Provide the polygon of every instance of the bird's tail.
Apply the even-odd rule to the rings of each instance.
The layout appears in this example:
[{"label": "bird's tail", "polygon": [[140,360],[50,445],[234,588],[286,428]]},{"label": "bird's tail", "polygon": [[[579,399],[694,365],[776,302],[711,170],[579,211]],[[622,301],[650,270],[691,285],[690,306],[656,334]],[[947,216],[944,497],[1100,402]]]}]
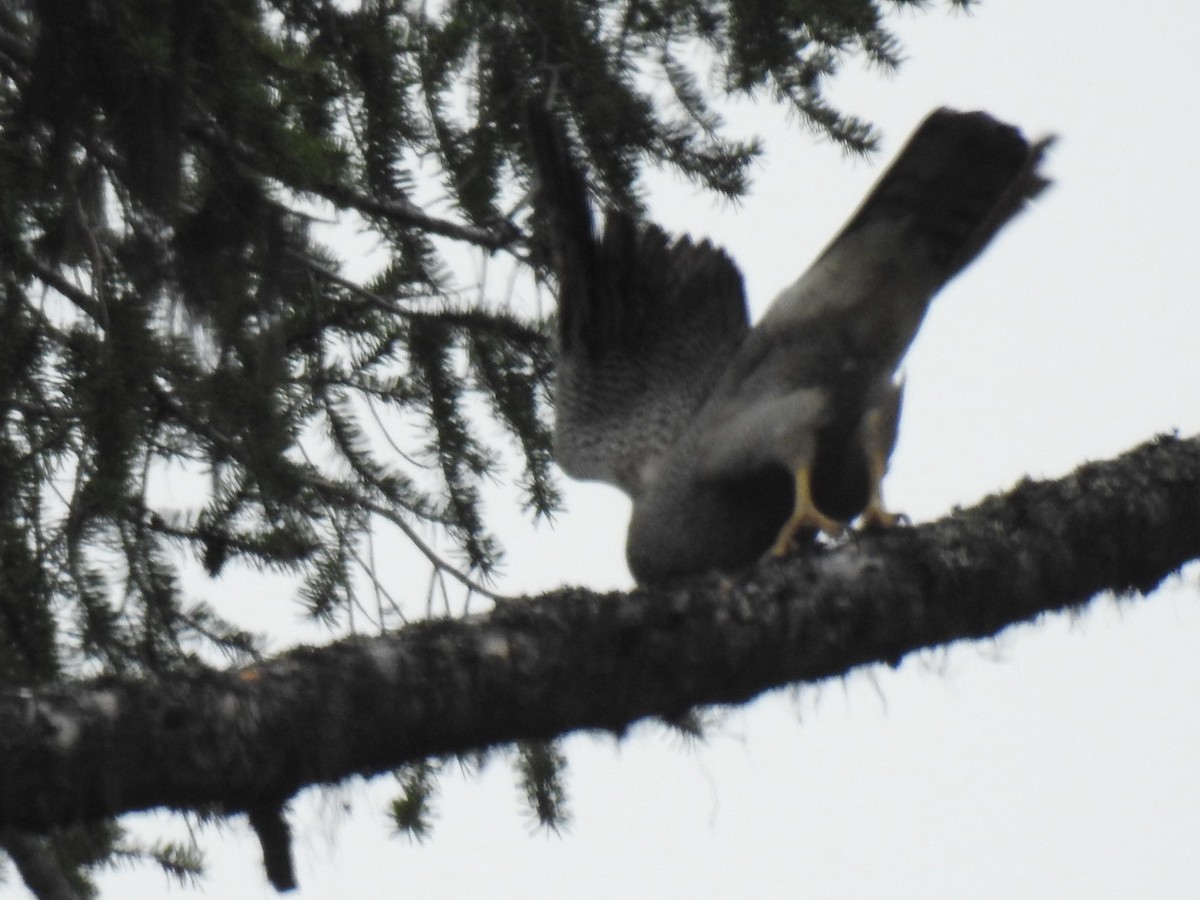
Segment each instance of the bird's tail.
[{"label": "bird's tail", "polygon": [[970,262],[1021,209],[1049,185],[1049,179],[1039,172],[1039,165],[1055,137],[1049,136],[1031,143],[1016,128],[981,112],[960,112],[943,108],[927,116],[842,232],[851,234],[857,227],[884,219],[907,220],[913,238],[923,239],[938,263],[946,267],[945,280],[949,280]]}]

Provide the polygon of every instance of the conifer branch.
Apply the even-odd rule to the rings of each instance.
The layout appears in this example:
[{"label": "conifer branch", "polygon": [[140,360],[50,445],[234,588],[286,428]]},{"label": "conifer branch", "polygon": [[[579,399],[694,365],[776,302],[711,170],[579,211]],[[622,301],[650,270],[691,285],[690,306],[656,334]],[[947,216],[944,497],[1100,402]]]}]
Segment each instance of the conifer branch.
[{"label": "conifer branch", "polygon": [[36,278],[71,302],[95,322],[103,323],[104,317],[100,302],[94,297],[71,283],[59,273],[34,258],[26,256],[20,261]]},{"label": "conifer branch", "polygon": [[289,256],[321,278],[325,279],[364,301],[371,307],[386,314],[408,320],[422,319],[441,322],[473,331],[492,332],[519,342],[523,346],[549,350],[550,339],[546,331],[508,315],[470,306],[446,307],[433,312],[408,309],[350,279],[344,277],[310,256],[289,250]]},{"label": "conifer branch", "polygon": [[413,761],[516,741],[545,740],[582,728],[621,732],[643,717],[675,718],[698,705],[740,703],[779,685],[820,681],[875,662],[893,664],[917,649],[994,635],[1011,624],[1080,605],[1102,591],[1146,592],[1200,554],[1200,438],[1159,438],[1110,461],[1090,464],[1057,481],[1028,482],[934,523],[870,535],[732,575],[712,575],[668,587],[602,595],[567,588],[532,599],[502,602],[487,616],[420,622],[383,637],[350,639],[324,648],[299,648],[261,665],[224,672],[170,673],[151,680],[113,679],[0,692],[0,829],[42,829],[155,807],[224,809],[229,812],[274,809],[304,786],[387,771]]},{"label": "conifer branch", "polygon": [[[326,181],[307,185],[299,188],[309,190],[329,201],[340,209],[351,208],[365,215],[384,218],[398,226],[454,239],[495,251],[509,246],[517,241],[522,233],[510,222],[503,222],[495,229],[487,229],[443,219],[425,212],[414,203],[402,198],[385,199],[372,197],[345,184]],[[215,126],[193,124],[187,131],[194,137],[268,178],[276,178],[273,167],[248,148],[227,137]],[[292,189],[298,189],[296,185],[284,185]]]},{"label": "conifer branch", "polygon": [[501,222],[491,229],[446,220],[428,214],[409,201],[400,199],[384,199],[372,197],[344,186],[336,185],[322,185],[317,188],[317,192],[340,208],[350,207],[363,214],[383,217],[398,225],[415,228],[425,232],[479,246],[491,251],[504,249],[514,244],[521,236],[520,230],[510,222]]}]

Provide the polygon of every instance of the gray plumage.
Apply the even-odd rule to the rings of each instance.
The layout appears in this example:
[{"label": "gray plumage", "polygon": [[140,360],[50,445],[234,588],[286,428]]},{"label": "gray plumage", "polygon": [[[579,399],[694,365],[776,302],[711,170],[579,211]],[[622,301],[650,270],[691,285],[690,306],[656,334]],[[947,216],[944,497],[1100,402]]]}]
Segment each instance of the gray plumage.
[{"label": "gray plumage", "polygon": [[626,556],[638,581],[657,581],[711,569],[737,569],[820,529],[832,532],[861,515],[867,525],[889,525],[896,519],[884,509],[879,486],[896,438],[901,398],[894,374],[936,292],[976,256],[1004,224],[1048,183],[1036,170],[1049,139],[1030,145],[1016,129],[983,114],[939,110],[926,119],[850,220],[804,274],[778,296],[758,326],[749,328],[741,276],[730,257],[707,242],[669,236],[619,210],[607,214],[603,235],[596,237],[584,179],[551,112],[536,107],[527,118],[538,181],[535,207],[559,282],[559,349],[556,394],[555,455],[567,475],[615,483],[634,499]]}]

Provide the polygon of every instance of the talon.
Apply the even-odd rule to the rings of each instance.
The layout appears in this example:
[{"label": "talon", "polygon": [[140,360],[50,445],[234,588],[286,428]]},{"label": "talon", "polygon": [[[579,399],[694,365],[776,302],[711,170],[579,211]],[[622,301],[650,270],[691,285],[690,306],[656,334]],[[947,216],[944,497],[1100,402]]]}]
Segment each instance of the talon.
[{"label": "talon", "polygon": [[814,505],[811,495],[811,471],[807,465],[795,471],[795,498],[794,509],[789,519],[781,529],[769,553],[773,556],[783,556],[790,552],[798,534],[805,530],[820,531],[831,537],[840,536],[844,530],[843,524],[821,513]]},{"label": "talon", "polygon": [[880,502],[869,505],[866,510],[862,513],[859,524],[859,528],[864,531],[883,530],[910,524],[908,516],[902,513],[896,513],[887,511]]}]

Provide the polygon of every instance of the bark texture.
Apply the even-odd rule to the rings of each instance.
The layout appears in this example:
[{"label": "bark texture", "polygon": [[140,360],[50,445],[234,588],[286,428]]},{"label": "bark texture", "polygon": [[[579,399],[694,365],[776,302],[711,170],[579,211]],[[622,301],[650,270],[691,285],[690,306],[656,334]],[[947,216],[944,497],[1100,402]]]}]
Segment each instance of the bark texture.
[{"label": "bark texture", "polygon": [[1062,480],[1025,483],[931,524],[857,537],[832,549],[820,548],[731,576],[711,575],[667,588],[601,595],[575,588],[502,604],[485,617],[421,622],[389,636],[293,650],[254,669],[186,674],[141,681],[102,680],[0,694],[0,829],[34,830],[154,807],[278,811],[301,787],[386,771],[404,762],[522,739],[547,739],[580,728],[620,732],[644,716],[677,716],[699,704],[740,703],[779,685],[824,679],[871,662],[897,663],[912,650],[994,634],[1008,625],[1078,604],[1103,591],[1146,592],[1200,553],[1200,439],[1161,437],[1109,462],[1089,464]]}]

